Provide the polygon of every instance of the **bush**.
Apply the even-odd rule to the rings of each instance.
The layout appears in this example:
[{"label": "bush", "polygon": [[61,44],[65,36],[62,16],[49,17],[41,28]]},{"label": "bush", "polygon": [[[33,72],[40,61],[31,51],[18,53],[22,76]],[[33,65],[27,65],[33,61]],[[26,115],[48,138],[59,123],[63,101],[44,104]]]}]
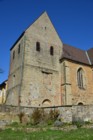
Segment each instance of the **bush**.
[{"label": "bush", "polygon": [[34,110],[31,117],[31,124],[33,125],[42,124],[46,124],[47,122],[48,125],[52,125],[55,121],[57,118],[59,114],[59,111],[57,110],[50,110],[50,112],[48,113],[44,112],[44,110],[43,109],[39,109],[38,108],[34,109]]},{"label": "bush", "polygon": [[47,122],[48,125],[51,125],[55,122],[52,120],[48,119]]},{"label": "bush", "polygon": [[15,127],[17,127],[19,125],[18,122],[12,122],[10,126]]},{"label": "bush", "polygon": [[55,110],[50,110],[49,115],[49,119],[53,120],[54,121],[58,118],[59,114],[59,111],[54,109]]},{"label": "bush", "polygon": [[31,123],[35,125],[41,122],[44,118],[44,111],[41,109],[36,108],[35,110],[34,108],[34,110],[31,117]]},{"label": "bush", "polygon": [[20,112],[18,115],[20,122],[21,123],[22,123],[22,119],[25,114],[24,112]]}]

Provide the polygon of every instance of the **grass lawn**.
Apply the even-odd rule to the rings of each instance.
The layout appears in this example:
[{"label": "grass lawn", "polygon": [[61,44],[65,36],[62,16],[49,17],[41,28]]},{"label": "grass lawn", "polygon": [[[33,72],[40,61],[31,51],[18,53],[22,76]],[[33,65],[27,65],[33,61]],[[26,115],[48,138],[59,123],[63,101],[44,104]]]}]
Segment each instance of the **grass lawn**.
[{"label": "grass lawn", "polygon": [[0,140],[93,140],[93,129],[79,129],[71,131],[65,132],[66,131],[54,130],[50,130],[35,132],[29,133],[21,131],[14,131],[10,129],[7,129],[3,131],[0,131]]}]

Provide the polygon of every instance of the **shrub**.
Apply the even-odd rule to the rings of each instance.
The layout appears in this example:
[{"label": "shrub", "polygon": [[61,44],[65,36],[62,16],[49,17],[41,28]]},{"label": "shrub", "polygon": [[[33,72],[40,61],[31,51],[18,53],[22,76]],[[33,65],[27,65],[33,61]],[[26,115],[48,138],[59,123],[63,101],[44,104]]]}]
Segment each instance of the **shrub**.
[{"label": "shrub", "polygon": [[54,109],[55,110],[50,110],[49,114],[49,118],[54,121],[58,118],[59,114],[59,111]]},{"label": "shrub", "polygon": [[48,125],[51,125],[55,122],[52,120],[48,119],[47,122]]},{"label": "shrub", "polygon": [[35,125],[41,122],[44,118],[44,111],[41,109],[36,108],[35,110],[34,108],[34,110],[31,117],[31,123]]},{"label": "shrub", "polygon": [[55,121],[57,118],[59,114],[59,111],[57,110],[50,110],[50,112],[48,113],[45,112],[44,109],[40,109],[36,108],[36,110],[35,108],[31,116],[31,124],[33,125],[42,124],[46,124],[47,122],[48,125],[52,125]]},{"label": "shrub", "polygon": [[21,123],[22,123],[22,119],[25,114],[24,112],[20,112],[18,115],[20,122]]},{"label": "shrub", "polygon": [[12,122],[10,126],[17,127],[19,125],[18,122]]}]

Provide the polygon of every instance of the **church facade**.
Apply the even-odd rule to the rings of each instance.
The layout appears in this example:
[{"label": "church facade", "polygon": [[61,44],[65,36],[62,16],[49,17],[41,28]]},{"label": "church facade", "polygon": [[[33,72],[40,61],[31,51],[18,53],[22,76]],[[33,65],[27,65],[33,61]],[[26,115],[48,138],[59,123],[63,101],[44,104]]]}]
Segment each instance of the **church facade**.
[{"label": "church facade", "polygon": [[63,43],[59,37],[53,25],[46,12],[44,12],[32,25],[25,30],[11,48],[10,51],[10,68],[8,80],[8,86],[6,103],[7,105],[22,106],[34,107],[51,106],[71,105],[84,104],[93,104],[93,71],[92,67],[93,61],[93,49],[86,51],[81,50]]}]

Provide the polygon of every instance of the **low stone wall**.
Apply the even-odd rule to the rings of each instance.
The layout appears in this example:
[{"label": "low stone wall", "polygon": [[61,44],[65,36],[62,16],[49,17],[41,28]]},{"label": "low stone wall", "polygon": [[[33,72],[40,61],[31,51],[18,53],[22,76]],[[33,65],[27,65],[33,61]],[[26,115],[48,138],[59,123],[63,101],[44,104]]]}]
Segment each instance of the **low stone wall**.
[{"label": "low stone wall", "polygon": [[[63,106],[47,107],[40,108],[42,109],[46,112],[48,113],[50,110],[58,110],[60,114],[59,116],[63,122],[72,123],[70,122],[77,121],[81,120],[89,122],[93,122],[93,105],[83,105],[81,106]],[[18,114],[20,112],[24,112],[26,114],[30,114],[30,115],[32,114],[34,109],[36,108],[34,107],[20,107],[20,108],[16,106],[11,106],[1,105],[0,108],[0,112],[7,113],[7,112],[11,114]]]},{"label": "low stone wall", "polygon": [[93,105],[85,105],[83,106],[72,106],[72,121],[82,120],[87,122],[90,121],[88,122],[93,122]]}]

